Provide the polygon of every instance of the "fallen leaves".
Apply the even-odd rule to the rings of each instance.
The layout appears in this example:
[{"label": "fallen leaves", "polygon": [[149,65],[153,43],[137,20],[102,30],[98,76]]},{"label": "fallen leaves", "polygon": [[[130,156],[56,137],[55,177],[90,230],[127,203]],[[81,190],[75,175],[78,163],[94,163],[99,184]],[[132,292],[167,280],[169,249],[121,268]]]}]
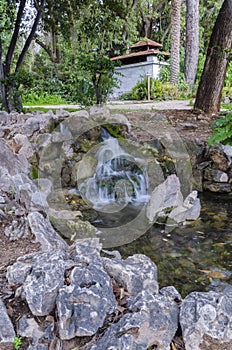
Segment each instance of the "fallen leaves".
[{"label": "fallen leaves", "polygon": [[224,279],[228,278],[228,276],[226,272],[225,273],[220,271],[203,270],[199,270],[200,272],[205,273],[208,277],[210,279]]}]

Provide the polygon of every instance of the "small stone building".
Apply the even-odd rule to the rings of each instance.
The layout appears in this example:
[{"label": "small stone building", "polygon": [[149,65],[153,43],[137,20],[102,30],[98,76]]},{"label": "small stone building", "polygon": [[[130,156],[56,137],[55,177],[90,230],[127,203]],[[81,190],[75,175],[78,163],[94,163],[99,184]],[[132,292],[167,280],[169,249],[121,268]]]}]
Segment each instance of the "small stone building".
[{"label": "small stone building", "polygon": [[[149,75],[153,78],[158,78],[161,66],[168,64],[164,61],[171,55],[167,52],[160,51],[162,45],[150,39],[146,39],[138,42],[131,46],[131,52],[127,54],[111,58],[112,61],[119,61],[119,66],[115,68],[116,77],[119,81],[119,88],[114,88],[113,95],[112,97],[116,99],[120,97],[123,93],[130,92],[134,85],[141,79],[148,75]],[[159,58],[163,56],[163,60],[161,62]]]}]

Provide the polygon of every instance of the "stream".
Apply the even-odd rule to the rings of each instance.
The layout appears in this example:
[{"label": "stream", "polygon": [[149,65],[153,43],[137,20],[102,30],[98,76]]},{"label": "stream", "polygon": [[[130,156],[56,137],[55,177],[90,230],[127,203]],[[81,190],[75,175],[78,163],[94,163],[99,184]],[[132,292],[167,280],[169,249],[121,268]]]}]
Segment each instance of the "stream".
[{"label": "stream", "polygon": [[131,243],[117,248],[125,259],[130,255],[141,253],[146,255],[157,264],[158,270],[158,279],[160,286],[174,285],[179,292],[184,296],[193,291],[202,291],[215,290],[219,291],[225,283],[232,283],[232,201],[230,195],[219,195],[205,192],[199,195],[202,205],[201,216],[197,221],[175,229],[169,234],[165,233],[163,227],[159,225],[154,225],[147,233]]},{"label": "stream", "polygon": [[[149,199],[147,170],[146,165],[138,155],[134,156],[122,148],[116,139],[112,137],[103,129],[102,142],[101,146],[94,155],[97,160],[95,174],[78,184],[78,190],[82,197],[92,208],[95,213],[94,219],[89,221],[101,231],[101,238],[105,243],[105,247],[112,247],[120,252],[123,258],[136,254],[144,254],[157,264],[158,270],[158,280],[160,287],[174,285],[183,297],[193,291],[222,290],[226,283],[232,283],[232,206],[231,195],[218,194],[207,192],[199,194],[201,202],[201,214],[198,220],[190,222],[169,231],[165,229],[164,224],[156,224],[151,227],[142,224],[147,220],[142,208]],[[111,240],[115,243],[111,245]]]}]

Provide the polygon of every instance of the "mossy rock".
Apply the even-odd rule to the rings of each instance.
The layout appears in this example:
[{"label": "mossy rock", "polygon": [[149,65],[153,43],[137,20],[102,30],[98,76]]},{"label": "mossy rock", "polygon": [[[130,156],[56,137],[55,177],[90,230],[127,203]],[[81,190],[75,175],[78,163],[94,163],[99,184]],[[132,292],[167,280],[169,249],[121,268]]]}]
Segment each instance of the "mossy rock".
[{"label": "mossy rock", "polygon": [[125,137],[124,133],[125,131],[125,126],[120,124],[115,124],[111,123],[113,124],[106,124],[102,126],[108,131],[108,133],[113,137],[119,139],[124,139]]},{"label": "mossy rock", "polygon": [[82,220],[78,217],[71,218],[64,215],[62,215],[62,210],[61,212],[57,212],[56,216],[49,214],[49,218],[52,224],[57,231],[63,236],[71,241],[75,241],[73,240],[78,239],[91,238],[96,237],[96,228],[89,223],[88,221],[84,221]]}]

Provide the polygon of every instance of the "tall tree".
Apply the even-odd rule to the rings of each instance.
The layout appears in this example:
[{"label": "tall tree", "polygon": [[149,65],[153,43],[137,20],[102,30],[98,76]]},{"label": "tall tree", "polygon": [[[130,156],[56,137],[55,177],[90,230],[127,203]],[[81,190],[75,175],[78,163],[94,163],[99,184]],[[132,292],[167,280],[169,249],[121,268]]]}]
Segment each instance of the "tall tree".
[{"label": "tall tree", "polygon": [[[19,73],[25,58],[27,52],[30,46],[35,34],[43,11],[45,0],[36,1],[37,6],[38,6],[30,29],[28,33],[22,49],[16,54],[16,50],[20,37],[20,32],[22,29],[22,23],[25,19],[25,15],[27,3],[27,0],[20,0],[11,2],[14,6],[12,7],[8,5],[2,8],[1,17],[5,17],[10,16],[12,21],[9,25],[13,30],[8,45],[4,45],[4,36],[10,34],[2,30],[0,34],[0,79],[2,108],[8,112],[15,110],[22,110],[21,98],[17,92],[17,74]],[[4,57],[4,49],[6,49],[6,53]],[[12,16],[15,12],[17,17]]]},{"label": "tall tree", "polygon": [[180,69],[180,31],[181,27],[180,23],[181,13],[181,0],[171,0],[171,56],[170,77],[170,82],[174,84],[178,82],[178,76]]},{"label": "tall tree", "polygon": [[[94,101],[99,104],[103,102],[116,82],[116,78],[112,78],[114,69],[114,64],[110,59],[116,50],[120,49],[127,46],[127,42],[134,42],[134,36],[136,25],[134,13],[135,9],[136,0],[115,0],[111,1],[107,0],[84,0],[80,1],[72,0],[46,0],[46,4],[43,19],[43,29],[44,37],[37,37],[36,41],[46,52],[56,67],[56,77],[62,80],[63,86],[71,86],[81,84],[83,92],[79,91],[75,95],[75,99],[80,98],[77,101],[85,104]],[[55,45],[50,45],[53,43],[45,40],[52,31],[56,40]],[[64,68],[64,60],[68,53],[69,56]],[[95,91],[95,99],[90,96]],[[89,99],[86,98],[89,92]],[[57,48],[54,52],[54,46]]]},{"label": "tall tree", "polygon": [[220,103],[229,59],[232,47],[232,15],[230,9],[230,0],[224,0],[224,1],[220,10],[213,29],[209,45],[206,59],[203,71],[198,89],[194,107],[195,110],[199,109],[208,114],[216,114],[220,109]]},{"label": "tall tree", "polygon": [[186,5],[187,5],[186,10],[186,34],[185,51],[184,72],[186,81],[190,86],[192,88],[194,84],[197,70],[198,59],[199,47],[199,0],[187,0]]},{"label": "tall tree", "polygon": [[229,6],[231,14],[232,16],[232,0],[229,0]]}]

